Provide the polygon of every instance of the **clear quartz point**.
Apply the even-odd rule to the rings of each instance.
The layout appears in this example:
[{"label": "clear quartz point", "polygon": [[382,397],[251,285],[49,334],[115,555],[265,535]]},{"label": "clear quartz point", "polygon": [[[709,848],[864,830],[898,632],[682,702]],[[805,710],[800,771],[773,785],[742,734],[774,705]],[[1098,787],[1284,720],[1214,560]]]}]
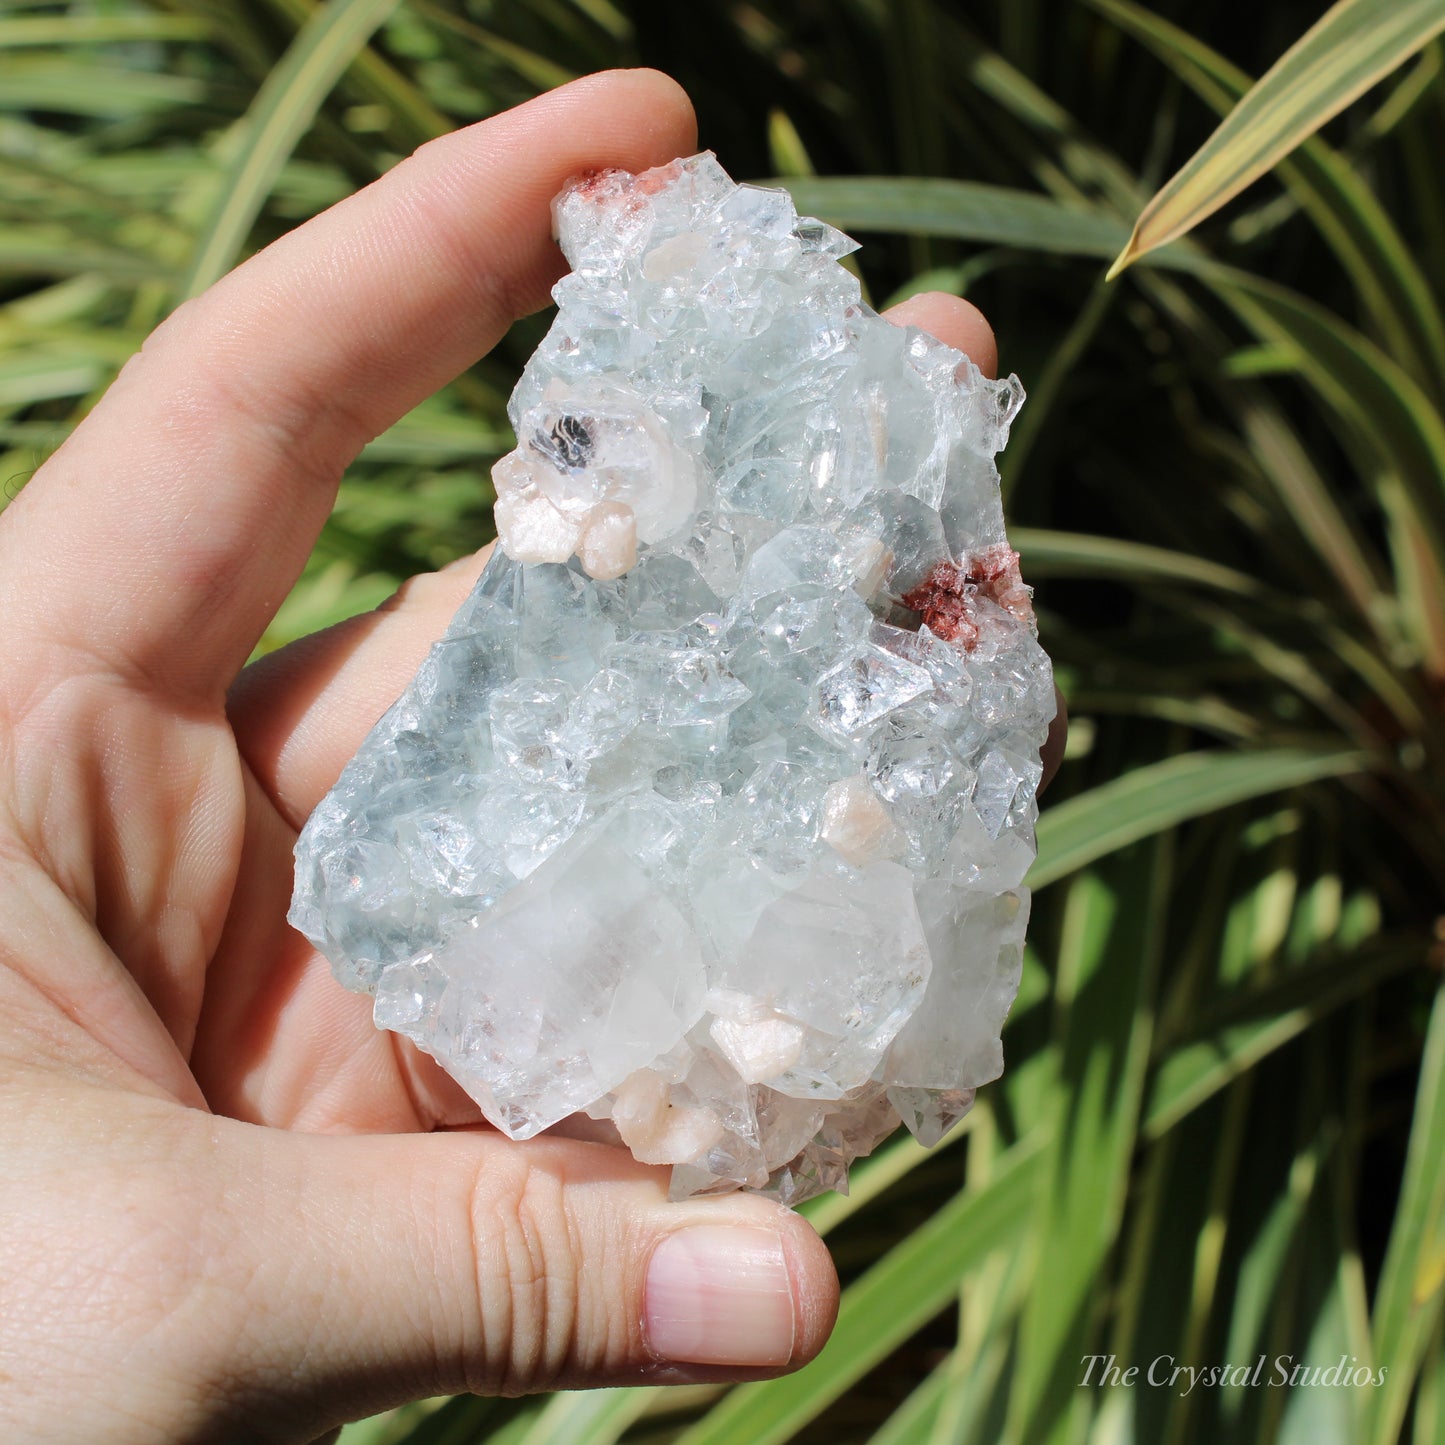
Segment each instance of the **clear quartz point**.
[{"label": "clear quartz point", "polygon": [[1054,708],[1051,672],[1004,528],[994,459],[1023,396],[1016,378],[993,382],[945,344],[876,317],[839,261],[855,244],[829,225],[797,215],[786,192],[735,185],[709,153],[636,175],[610,170],[573,180],[554,203],[557,232],[573,270],[554,289],[560,310],[510,400],[518,446],[495,466],[499,544],[475,589],[408,688],[377,725],[300,835],[291,921],[329,960],[343,985],[373,995],[375,1020],[440,1060],[500,1130],[522,1139],[580,1113],[609,1123],[640,1160],[671,1166],[673,1198],[747,1187],[790,1204],[847,1184],[849,1166],[904,1124],[922,1144],[937,1143],[1002,1067],[1001,1028],[1019,986],[1042,745]]}]

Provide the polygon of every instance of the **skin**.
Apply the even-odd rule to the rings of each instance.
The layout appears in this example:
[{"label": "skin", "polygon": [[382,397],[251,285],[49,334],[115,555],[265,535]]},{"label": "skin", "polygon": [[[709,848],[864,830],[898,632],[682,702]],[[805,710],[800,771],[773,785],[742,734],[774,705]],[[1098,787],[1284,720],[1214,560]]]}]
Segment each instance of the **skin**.
[{"label": "skin", "polygon": [[[549,237],[549,199],[569,175],[590,166],[648,167],[697,149],[691,108],[681,90],[656,72],[616,72],[584,79],[509,113],[431,143],[374,185],[276,243],[164,323],[0,521],[0,1160],[0,1432],[9,1440],[309,1440],[364,1414],[424,1395],[765,1376],[780,1371],[672,1365],[651,1352],[643,1329],[645,1266],[660,1239],[695,1222],[743,1224],[780,1237],[794,1296],[794,1369],[821,1349],[835,1316],[838,1284],[825,1248],[803,1221],[752,1196],[668,1204],[665,1175],[608,1146],[559,1137],[516,1144],[477,1126],[476,1110],[429,1060],[372,1026],[368,1000],[345,992],[284,919],[296,831],[474,583],[482,555],[410,582],[383,607],[242,670],[249,652],[302,567],[348,463],[367,442],[494,344],[514,318],[542,306],[564,263]],[[968,302],[928,295],[893,312],[995,367],[993,333]]]}]

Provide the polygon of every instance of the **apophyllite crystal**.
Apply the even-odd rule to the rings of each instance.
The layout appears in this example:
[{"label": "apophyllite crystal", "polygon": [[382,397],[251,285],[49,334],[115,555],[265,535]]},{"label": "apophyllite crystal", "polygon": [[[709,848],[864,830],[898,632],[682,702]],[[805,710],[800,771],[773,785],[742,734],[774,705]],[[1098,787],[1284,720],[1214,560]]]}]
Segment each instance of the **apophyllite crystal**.
[{"label": "apophyllite crystal", "polygon": [[797,215],[786,192],[735,185],[708,154],[635,176],[613,170],[574,181],[555,202],[556,226],[573,271],[556,286],[559,314],[511,398],[518,447],[495,467],[499,544],[472,596],[308,823],[298,844],[293,922],[331,961],[344,985],[374,994],[375,1020],[439,1058],[499,1129],[523,1139],[580,1112],[609,1119],[639,1160],[671,1164],[676,1195],[747,1186],[793,1201],[846,1182],[847,1167],[903,1121],[923,1143],[936,1142],[1003,1066],[999,1032],[1019,981],[1042,741],[1055,708],[1050,671],[1003,527],[994,459],[1023,395],[1017,380],[989,381],[956,350],[875,316],[838,258],[856,247],[832,227]]}]

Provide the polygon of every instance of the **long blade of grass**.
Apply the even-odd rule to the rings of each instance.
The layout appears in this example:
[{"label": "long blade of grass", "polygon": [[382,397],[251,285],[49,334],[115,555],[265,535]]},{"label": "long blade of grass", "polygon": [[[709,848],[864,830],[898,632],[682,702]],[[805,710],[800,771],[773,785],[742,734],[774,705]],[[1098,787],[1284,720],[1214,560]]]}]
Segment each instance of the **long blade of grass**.
[{"label": "long blade of grass", "polygon": [[1397,1440],[1417,1374],[1445,1303],[1445,991],[1436,992],[1422,1063],[1401,1192],[1376,1296],[1373,1326],[1376,1365],[1389,1366],[1389,1376],[1370,1401],[1366,1439],[1374,1445],[1384,1445]]},{"label": "long blade of grass", "polygon": [[[1351,163],[1318,136],[1312,136],[1288,159],[1278,163],[1277,174],[1291,196],[1304,209],[1345,268],[1395,357],[1419,380],[1429,379],[1435,388],[1445,387],[1445,316],[1421,268],[1388,212]],[[1251,78],[1197,38],[1131,0],[1090,0],[1091,5],[1145,45],[1212,108],[1225,115],[1251,89]]]},{"label": "long blade of grass", "polygon": [[491,30],[485,29],[438,5],[413,0],[412,8],[417,14],[431,23],[461,36],[482,50],[491,54],[509,66],[522,78],[539,90],[555,88],[577,78],[576,72]]},{"label": "long blade of grass", "polygon": [[165,278],[170,272],[162,262],[144,254],[77,240],[72,231],[57,226],[9,224],[0,233],[0,274],[57,276],[95,274],[118,282],[138,282]]},{"label": "long blade of grass", "polygon": [[1264,590],[1255,577],[1197,556],[1124,539],[1036,528],[1010,528],[1011,543],[1020,551],[1024,567],[1033,576],[1104,576],[1136,582],[1169,582],[1203,587],[1245,598],[1257,597]]},{"label": "long blade of grass", "polygon": [[136,199],[98,183],[101,174],[109,182],[111,169],[104,161],[87,165],[86,160],[73,154],[57,165],[30,158],[0,155],[0,207],[13,213],[15,224],[33,223],[35,214],[47,215],[65,244],[78,239],[104,244],[113,242],[120,224],[133,247],[141,236],[172,241],[189,239],[180,227],[160,210],[136,204]]},{"label": "long blade of grass", "polygon": [[963,1274],[994,1250],[1010,1247],[1027,1225],[1029,1202],[1040,1178],[1038,1145],[1023,1140],[1005,1155],[985,1189],[962,1191],[845,1291],[834,1333],[820,1355],[807,1369],[791,1376],[735,1389],[704,1418],[679,1437],[676,1445],[780,1445],[949,1303]]},{"label": "long blade of grass", "polygon": [[[1304,537],[1309,541],[1376,636],[1383,657],[1398,656],[1401,631],[1414,632],[1405,622],[1394,591],[1379,580],[1385,569],[1373,559],[1376,551],[1372,531],[1345,501],[1338,486],[1310,462],[1275,394],[1261,386],[1235,381],[1219,388],[1219,402],[1237,413],[1264,480],[1270,485]],[[1140,276],[1140,286],[1174,324],[1187,347],[1198,352],[1199,362],[1213,374],[1232,343],[1191,294],[1158,271]],[[1281,365],[1297,372],[1299,345],[1264,341]],[[1206,266],[1205,276],[1236,275],[1227,268]],[[1253,414],[1268,418],[1264,433],[1250,426]],[[1378,470],[1375,461],[1362,463],[1367,476]],[[1271,547],[1279,545],[1275,537],[1267,539]]]},{"label": "long blade of grass", "polygon": [[70,115],[107,119],[146,115],[204,102],[208,97],[207,82],[192,76],[171,75],[112,65],[87,65],[74,58],[43,56],[11,58],[0,72],[0,110],[57,112]]},{"label": "long blade of grass", "polygon": [[1194,1038],[1180,1044],[1159,1064],[1152,1079],[1142,1132],[1146,1139],[1157,1140],[1208,1099],[1259,1064],[1261,1060],[1309,1030],[1325,1016],[1393,976],[1420,965],[1421,953],[1418,943],[1393,941],[1365,947],[1327,966],[1293,971],[1278,985],[1249,993],[1237,1002],[1209,1012]]},{"label": "long blade of grass", "polygon": [[525,1429],[542,1407],[537,1399],[506,1399],[491,1397],[461,1396],[446,1400],[429,1400],[348,1425],[342,1431],[337,1445],[475,1445],[482,1440],[499,1445],[518,1427]]},{"label": "long blade of grass", "polygon": [[1270,68],[1202,147],[1146,207],[1109,274],[1113,276],[1146,253],[1186,233],[1274,165],[1343,108],[1411,56],[1445,28],[1445,7],[1440,0],[1341,0]]},{"label": "long blade of grass", "polygon": [[228,270],[235,261],[280,172],[346,68],[395,9],[400,0],[330,0],[307,20],[286,52],[261,87],[242,124],[241,141],[227,168],[218,206],[199,236],[191,264],[181,288],[181,298],[198,295]]},{"label": "long blade of grass", "polygon": [[644,1414],[662,1387],[638,1387],[556,1394],[546,1401],[527,1427],[516,1435],[516,1445],[571,1445],[584,1440],[589,1445],[611,1445]]},{"label": "long blade of grass", "polygon": [[1345,444],[1366,447],[1365,474],[1375,478],[1396,539],[1397,558],[1414,546],[1421,552],[1417,574],[1399,578],[1409,631],[1434,671],[1445,674],[1445,641],[1436,604],[1445,581],[1445,417],[1397,363],[1329,310],[1283,286],[1240,271],[1217,266],[1209,275],[1215,290],[1262,340],[1289,350],[1300,377],[1322,398],[1327,419],[1343,425]]},{"label": "long blade of grass", "polygon": [[91,358],[68,356],[45,357],[21,352],[16,361],[0,362],[0,407],[18,407],[52,399],[85,395],[113,373],[104,363]]},{"label": "long blade of grass", "polygon": [[870,1436],[868,1445],[915,1445],[930,1440],[942,1406],[955,1384],[952,1368],[953,1355],[933,1370],[891,1414],[881,1427]]},{"label": "long blade of grass", "polygon": [[[1195,1241],[1192,1281],[1180,1358],[1202,1359],[1216,1315],[1222,1313],[1221,1268],[1230,1230],[1241,1157],[1249,1127],[1254,1078],[1246,1074],[1234,1082],[1225,1098],[1221,1128],[1210,1159],[1207,1215]],[[1191,1391],[1171,1402],[1170,1441],[1188,1439],[1202,1396]]]},{"label": "long blade of grass", "polygon": [[1288,1254],[1302,1224],[1323,1160],[1324,1144],[1317,1134],[1309,1139],[1293,1158],[1288,1173],[1288,1188],[1274,1198],[1256,1227],[1252,1241],[1242,1253],[1234,1288],[1225,1359],[1255,1359],[1265,1343],[1271,1306],[1278,1296]]},{"label": "long blade of grass", "polygon": [[1421,1374],[1414,1416],[1414,1428],[1411,1445],[1436,1445],[1445,1435],[1445,1321],[1438,1322]]},{"label": "long blade of grass", "polygon": [[114,14],[108,15],[77,13],[73,11],[64,15],[0,18],[0,51],[43,46],[77,46],[122,43],[204,40],[210,34],[209,27],[198,17],[179,15]]},{"label": "long blade of grass", "polygon": [[[414,146],[451,130],[456,123],[434,105],[423,88],[371,48],[363,48],[357,54],[342,83],[354,82],[356,90],[368,100],[382,105],[394,120],[398,140],[405,145]],[[269,5],[299,30],[322,8],[318,0],[268,0]]]},{"label": "long blade of grass", "polygon": [[1119,290],[1097,282],[1068,329],[1052,349],[1045,367],[1029,387],[1029,404],[1012,425],[1007,449],[1000,459],[1002,498],[1007,512],[1040,433],[1049,426],[1059,396],[1067,382],[1078,374],[1082,358],[1092,343],[1119,294]]},{"label": "long blade of grass", "polygon": [[[979,1270],[965,1276],[960,1289],[962,1309],[977,1305],[977,1337],[971,1344],[962,1336],[945,1367],[951,1375],[927,1445],[982,1445],[997,1438],[992,1428],[1006,1411],[1008,1372],[1015,1357],[1016,1321],[1025,1296],[1034,1281],[1032,1261],[1023,1256],[994,1256]],[[966,1314],[960,1323],[961,1337],[968,1327]],[[908,1436],[910,1445],[922,1437]]]},{"label": "long blade of grass", "polygon": [[1066,902],[1057,966],[1056,1021],[1052,1046],[1059,1056],[1059,1071],[1044,1110],[1053,1127],[1031,1232],[1039,1243],[1036,1273],[1049,1287],[1032,1290],[1023,1309],[1009,1403],[1009,1437],[1025,1441],[1052,1439],[1075,1396],[1080,1358],[1086,1353],[1099,1302],[1098,1281],[1122,1220],[1150,1049],[1160,910],[1168,872],[1167,851],[1157,847],[1129,852],[1075,879]]},{"label": "long blade of grass", "polygon": [[[1267,421],[1250,434],[1268,476],[1304,533],[1377,633],[1389,630],[1391,600],[1384,594],[1366,554],[1370,549],[1297,443],[1293,446],[1281,413],[1268,394],[1259,389],[1250,410]],[[1056,161],[1041,169],[1040,180],[1057,194],[1077,195],[1080,188],[1103,192],[1115,206],[1136,210],[1141,202],[1133,176],[1116,156],[1088,136],[1057,102],[964,27],[949,19],[956,47],[966,55],[968,78],[1001,107],[1043,137]],[[1337,218],[1332,235],[1352,227],[1360,233],[1351,247],[1337,245],[1343,257],[1358,256],[1351,269],[1368,296],[1373,276],[1391,287],[1393,313],[1416,317],[1433,332],[1440,318],[1431,288],[1383,208],[1342,159],[1307,173],[1320,213]],[[1189,77],[1205,75],[1205,59],[1216,62],[1203,83],[1219,90],[1227,64],[1185,34],[1124,0],[1097,0],[1096,6],[1118,20],[1137,19],[1144,39],[1162,29],[1166,53],[1189,56]],[[1148,277],[1149,291],[1198,329],[1203,319],[1195,305],[1160,273]],[[1177,247],[1162,252],[1187,269],[1197,258]],[[1324,145],[1315,139],[1301,153],[1301,170]],[[1248,80],[1235,70],[1241,92]],[[1062,185],[1057,175],[1060,165],[1068,176]],[[1156,251],[1144,263],[1160,258]]]},{"label": "long blade of grass", "polygon": [[1037,890],[1128,844],[1233,803],[1325,779],[1361,772],[1369,766],[1369,755],[1354,749],[1279,748],[1241,753],[1199,752],[1184,754],[1136,769],[1047,810],[1038,827],[1039,857],[1027,881]]},{"label": "long blade of grass", "polygon": [[1189,616],[1211,625],[1217,634],[1252,659],[1263,673],[1271,675],[1306,699],[1354,745],[1363,749],[1378,749],[1383,741],[1379,729],[1345,698],[1326,674],[1314,640],[1302,648],[1279,642],[1268,630],[1248,620],[1248,615],[1205,599],[1192,599],[1187,605]]},{"label": "long blade of grass", "polygon": [[1244,436],[1259,465],[1309,542],[1326,561],[1358,612],[1378,630],[1385,629],[1388,601],[1359,537],[1344,516],[1338,501],[1280,409],[1274,405],[1248,396],[1238,412]]},{"label": "long blade of grass", "polygon": [[[1102,258],[1113,255],[1126,234],[1126,224],[1115,216],[1082,206],[1068,206],[1044,194],[977,182],[944,179],[858,176],[781,178],[766,183],[789,189],[801,213],[814,214],[843,228],[913,235],[932,235],[1059,254]],[[1178,247],[1150,259],[1161,265],[1197,269],[1201,259]]]}]

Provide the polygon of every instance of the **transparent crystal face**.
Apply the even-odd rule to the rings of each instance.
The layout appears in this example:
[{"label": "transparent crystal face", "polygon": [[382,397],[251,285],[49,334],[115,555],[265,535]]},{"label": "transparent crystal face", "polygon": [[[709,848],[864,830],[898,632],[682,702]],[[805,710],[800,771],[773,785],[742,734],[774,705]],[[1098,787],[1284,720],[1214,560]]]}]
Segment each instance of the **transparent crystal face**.
[{"label": "transparent crystal face", "polygon": [[1055,707],[1050,670],[1004,529],[994,459],[1023,396],[1016,378],[992,382],[945,344],[874,316],[838,259],[855,247],[841,232],[795,213],[787,194],[735,185],[707,153],[637,176],[608,171],[572,182],[554,202],[558,234],[573,270],[554,289],[560,311],[511,398],[518,447],[495,468],[499,544],[477,586],[404,694],[380,721],[299,838],[292,922],[328,957],[344,985],[373,994],[375,1020],[437,1057],[509,1136],[526,1138],[580,1111],[610,1121],[639,1160],[672,1166],[675,1196],[750,1188],[792,1203],[846,1183],[848,1166],[903,1123],[925,1144],[938,1141],[1002,1067],[1000,1031],[1019,984],[1042,744]]}]

